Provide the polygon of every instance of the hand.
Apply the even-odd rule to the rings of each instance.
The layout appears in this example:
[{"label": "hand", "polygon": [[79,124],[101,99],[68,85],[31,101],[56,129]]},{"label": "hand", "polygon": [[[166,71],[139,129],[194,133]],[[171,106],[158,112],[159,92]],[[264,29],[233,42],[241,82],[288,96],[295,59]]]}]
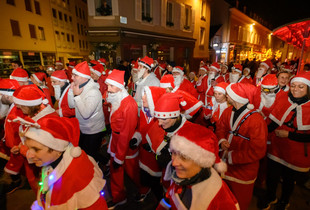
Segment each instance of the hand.
[{"label": "hand", "polygon": [[71,90],[72,89],[74,96],[77,96],[81,94],[83,90],[83,88],[80,89],[78,84],[74,84],[73,81],[70,86]]},{"label": "hand", "polygon": [[221,147],[223,150],[227,150],[230,146],[230,144],[227,140],[223,140],[225,141],[221,142]]},{"label": "hand", "polygon": [[289,134],[289,131],[283,130],[275,130],[275,133],[277,137],[283,138],[287,138]]},{"label": "hand", "polygon": [[129,143],[129,145],[130,149],[134,150],[135,149],[139,146],[136,145],[138,141],[137,140],[136,138],[132,138]]},{"label": "hand", "polygon": [[121,167],[121,164],[119,164],[116,162],[114,160],[112,164],[114,169],[119,169],[117,168]]},{"label": "hand", "polygon": [[149,144],[147,143],[143,144],[142,143],[142,148],[149,152],[151,152],[151,148]]},{"label": "hand", "polygon": [[19,146],[13,146],[10,151],[11,153],[15,155],[19,154],[21,144],[17,145]]}]

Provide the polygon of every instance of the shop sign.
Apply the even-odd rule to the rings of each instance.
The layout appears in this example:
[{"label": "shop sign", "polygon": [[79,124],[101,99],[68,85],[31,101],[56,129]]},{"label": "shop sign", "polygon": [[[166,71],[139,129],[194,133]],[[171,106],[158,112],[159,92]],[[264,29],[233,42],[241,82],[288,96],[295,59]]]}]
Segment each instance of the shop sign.
[{"label": "shop sign", "polygon": [[33,52],[28,52],[28,55],[31,56],[35,56],[35,53]]},{"label": "shop sign", "polygon": [[3,52],[2,54],[6,56],[11,56],[12,54],[12,52]]}]

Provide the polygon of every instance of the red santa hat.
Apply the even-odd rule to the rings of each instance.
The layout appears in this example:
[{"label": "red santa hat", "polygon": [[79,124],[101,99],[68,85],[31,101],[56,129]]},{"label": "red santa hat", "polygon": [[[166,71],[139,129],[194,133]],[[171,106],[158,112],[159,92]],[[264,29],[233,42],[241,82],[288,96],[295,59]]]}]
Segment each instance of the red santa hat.
[{"label": "red santa hat", "polygon": [[277,76],[274,74],[269,74],[265,76],[265,78],[264,76],[262,81],[261,83],[261,87],[264,88],[268,89],[272,89],[276,87],[277,87],[278,83]]},{"label": "red santa hat", "polygon": [[178,90],[176,93],[182,95],[183,100],[187,103],[186,104],[185,106],[181,106],[181,111],[184,111],[184,115],[187,119],[191,119],[199,110],[203,105],[203,103],[196,98],[194,96],[187,92]]},{"label": "red santa hat", "polygon": [[177,72],[181,74],[182,75],[184,75],[184,68],[180,66],[175,66],[174,68],[173,66],[172,73]]},{"label": "red santa hat", "polygon": [[0,94],[11,96],[12,96],[15,90],[20,87],[19,83],[17,83],[19,82],[13,79],[3,79],[1,80],[0,81]]},{"label": "red santa hat", "polygon": [[303,72],[299,73],[295,76],[293,78],[290,83],[291,85],[294,82],[301,82],[307,85],[308,86],[310,86],[310,72]]},{"label": "red santa hat", "polygon": [[149,108],[152,117],[153,115],[154,117],[154,113],[155,105],[158,100],[162,95],[166,93],[165,89],[160,87],[152,86],[145,86],[143,91],[142,94],[143,95],[145,94],[146,95]]},{"label": "red santa hat", "polygon": [[179,116],[180,116],[180,104],[185,107],[186,103],[179,94],[173,93],[164,93],[159,99],[155,105],[155,117],[157,118],[164,119],[175,118]]},{"label": "red santa hat", "polygon": [[220,70],[220,65],[217,63],[216,62],[212,63],[212,65],[210,67],[210,69],[213,69],[217,71],[218,73]]},{"label": "red santa hat", "polygon": [[91,78],[90,69],[86,61],[82,62],[76,65],[74,69],[72,71],[73,74],[80,76],[84,78],[90,79]]},{"label": "red santa hat", "polygon": [[46,81],[46,74],[42,72],[38,72],[33,74],[32,73],[32,77],[39,83],[43,83],[41,82]]},{"label": "red santa hat", "polygon": [[241,64],[235,64],[232,68],[232,70],[234,70],[240,73],[241,74],[242,74],[242,70],[243,68]]},{"label": "red santa hat", "polygon": [[27,85],[19,87],[14,93],[13,96],[13,100],[15,104],[26,106],[36,106],[42,104],[48,104],[49,102],[46,98],[44,92],[35,85],[33,84],[29,85]]},{"label": "red santa hat", "polygon": [[20,82],[27,82],[29,78],[28,74],[26,70],[20,68],[16,68],[15,71],[14,69],[10,76],[10,79],[14,79]]},{"label": "red santa hat", "polygon": [[46,70],[47,71],[55,71],[55,68],[52,66],[48,66]]},{"label": "red santa hat", "polygon": [[148,69],[151,70],[154,66],[154,60],[151,58],[147,56],[146,56],[143,58],[138,60],[138,63],[142,65]]},{"label": "red santa hat", "polygon": [[79,121],[75,118],[65,118],[53,115],[50,115],[40,119],[38,122],[30,122],[20,119],[20,123],[25,125],[27,127],[24,131],[24,136],[34,140],[54,150],[62,152],[66,150],[71,142],[72,145],[74,146],[70,149],[70,155],[75,158],[80,156],[82,151],[80,147],[78,147],[80,133],[79,130]]},{"label": "red santa hat", "polygon": [[92,67],[90,67],[90,71],[94,73],[99,77],[103,74],[102,73],[104,70],[103,66],[100,64],[98,64]]},{"label": "red santa hat", "polygon": [[287,64],[282,66],[281,67],[281,71],[284,71],[291,72],[294,70],[290,67],[292,66]]},{"label": "red santa hat", "polygon": [[138,62],[137,61],[133,61],[131,65],[132,65],[132,69],[137,70],[138,70]]},{"label": "red santa hat", "polygon": [[109,84],[117,87],[121,89],[124,89],[124,76],[125,72],[123,71],[119,71],[121,70],[114,69],[109,75],[105,81],[106,84]]},{"label": "red santa hat", "polygon": [[221,67],[223,67],[227,69],[228,69],[228,66],[225,64],[221,64]]},{"label": "red santa hat", "polygon": [[69,66],[72,70],[74,68],[76,64],[75,61],[70,61],[72,62],[69,62],[68,68]]},{"label": "red santa hat", "polygon": [[219,83],[214,87],[214,91],[220,92],[221,93],[226,94],[226,89],[228,85],[229,84],[225,82],[221,82]]},{"label": "red santa hat", "polygon": [[163,70],[166,69],[167,65],[166,63],[161,63],[160,65],[159,63],[159,68]]},{"label": "red santa hat", "polygon": [[205,71],[206,73],[209,69],[208,66],[204,65],[205,66],[202,66],[198,69]]},{"label": "red santa hat", "polygon": [[220,173],[227,171],[227,167],[226,163],[222,162],[218,155],[219,149],[217,143],[217,138],[214,133],[210,130],[200,125],[196,124],[184,124],[184,126],[179,130],[177,134],[173,136],[170,142],[170,150],[178,153],[194,162],[198,165],[203,168],[209,168],[213,166]]},{"label": "red santa hat", "polygon": [[245,69],[244,67],[244,71],[250,72],[251,71],[250,68],[246,67]]},{"label": "red santa hat", "polygon": [[174,90],[175,86],[174,83],[174,79],[172,75],[170,74],[166,74],[161,78],[160,83],[160,87],[163,88],[173,88]]},{"label": "red santa hat", "polygon": [[63,65],[62,61],[59,60],[55,62],[55,65]]},{"label": "red santa hat", "polygon": [[101,65],[105,66],[106,64],[106,59],[102,58],[101,57],[98,61]]},{"label": "red santa hat", "polygon": [[273,67],[273,65],[270,59],[267,59],[267,60],[259,64],[264,66],[268,69]]},{"label": "red santa hat", "polygon": [[227,94],[235,101],[240,103],[243,104],[249,103],[247,106],[248,109],[254,109],[253,101],[257,90],[256,86],[253,85],[248,83],[236,83],[232,84],[229,84],[226,89]]},{"label": "red santa hat", "polygon": [[58,70],[54,72],[53,72],[51,76],[51,78],[56,80],[64,82],[68,82],[68,78],[67,75],[64,70]]}]

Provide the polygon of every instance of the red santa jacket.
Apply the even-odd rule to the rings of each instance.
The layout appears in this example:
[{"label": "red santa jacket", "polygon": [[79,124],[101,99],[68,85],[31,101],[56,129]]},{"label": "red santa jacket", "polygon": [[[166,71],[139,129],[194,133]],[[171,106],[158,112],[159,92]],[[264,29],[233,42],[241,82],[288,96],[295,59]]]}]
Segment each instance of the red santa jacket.
[{"label": "red santa jacket", "polygon": [[32,205],[32,210],[37,204],[45,209],[51,208],[56,209],[107,209],[107,205],[103,197],[100,193],[104,186],[106,181],[102,178],[103,176],[101,171],[96,162],[83,151],[79,157],[73,158],[70,154],[71,146],[64,152],[62,160],[59,163],[54,169],[49,166],[42,168],[42,185],[40,190],[37,195],[37,202]]},{"label": "red santa jacket", "polygon": [[[255,181],[257,174],[259,166],[259,160],[265,156],[266,152],[267,133],[268,133],[266,124],[262,116],[258,113],[253,113],[247,117],[239,128],[238,133],[240,135],[235,135],[231,132],[236,131],[236,130],[244,118],[251,112],[253,112],[253,110],[246,109],[241,113],[237,119],[234,124],[232,124],[233,118],[233,106],[229,106],[231,107],[226,108],[217,124],[216,134],[219,140],[219,144],[226,139],[230,143],[230,147],[228,149],[227,161],[228,167],[227,171],[224,175],[224,179],[232,181],[243,184],[251,184]],[[224,151],[220,152],[220,157],[223,157]]]},{"label": "red santa jacket", "polygon": [[62,117],[74,117],[75,115],[75,110],[74,108],[70,108],[68,102],[68,94],[70,87],[70,85],[68,85],[63,92],[59,100],[58,104],[59,116]]},{"label": "red santa jacket", "polygon": [[[211,176],[207,179],[203,181],[188,187],[192,188],[191,189],[191,200],[192,198],[190,209],[206,209],[210,210],[219,209],[229,209],[231,210],[236,209],[240,209],[237,201],[234,196],[225,183],[213,168],[211,168]],[[179,195],[179,191],[180,187],[173,182],[169,188],[166,194],[168,195],[171,206],[171,209],[176,210],[183,210],[187,209],[180,199]],[[163,206],[156,209],[165,209],[166,205],[162,202],[159,205]],[[188,194],[183,196],[189,196]]]},{"label": "red santa jacket", "polygon": [[[211,86],[211,83],[207,83],[208,85],[207,91],[206,94],[208,98],[209,96],[209,100],[211,100],[211,98],[214,94],[214,88],[215,87]],[[215,77],[215,81],[217,84],[221,82],[224,82],[225,81],[223,76],[221,75],[219,75]]]},{"label": "red santa jacket", "polygon": [[50,93],[50,96],[55,96],[54,91],[54,89],[51,82],[51,78],[49,75],[46,79],[46,84]]},{"label": "red santa jacket", "polygon": [[51,98],[50,92],[48,87],[44,86],[42,87],[40,87],[43,91],[45,95],[47,100],[49,101],[49,104],[52,108],[53,106],[53,104]]},{"label": "red santa jacket", "polygon": [[[159,166],[156,160],[156,156],[155,153],[146,151],[142,146],[140,146],[139,151],[139,165],[142,169],[150,174],[150,175],[160,177],[162,174],[162,170]],[[141,145],[146,144],[148,144],[148,141],[146,139],[146,134],[150,127],[154,124],[155,120],[154,118],[149,119],[143,111],[144,110],[140,110],[140,116],[139,129],[138,129],[140,133],[142,138]]]},{"label": "red santa jacket", "polygon": [[181,83],[179,88],[174,90],[174,91],[179,90],[181,90],[189,93],[195,97],[196,98],[198,98],[198,93],[196,89],[195,89],[193,85],[188,79],[184,78],[182,82]]},{"label": "red santa jacket", "polygon": [[243,75],[239,78],[238,83],[247,83],[252,84],[251,80],[250,80]]},{"label": "red santa jacket", "polygon": [[154,70],[154,73],[159,80],[161,79],[161,69],[159,68],[162,68],[158,65]]},{"label": "red santa jacket", "polygon": [[[309,171],[310,167],[309,144],[294,141],[288,138],[281,138],[276,136],[274,131],[268,135],[268,139],[272,142],[268,148],[267,156],[271,159],[292,169],[297,171],[304,172]],[[295,104],[287,97],[281,97],[275,103],[274,109],[268,117],[279,125],[277,129],[281,130],[285,130],[291,132],[310,134],[310,101],[300,105]],[[293,127],[288,127],[287,122],[291,120],[294,113],[293,109],[296,109],[296,116],[293,121]]]},{"label": "red santa jacket", "polygon": [[224,79],[225,82],[229,83],[229,73],[224,74],[222,75]]},{"label": "red santa jacket", "polygon": [[196,86],[196,87],[198,94],[198,99],[204,103],[205,103],[205,100],[206,92],[208,88],[208,77],[206,73],[205,75],[201,76],[198,80]]},{"label": "red santa jacket", "polygon": [[120,164],[123,164],[125,159],[133,158],[138,155],[137,149],[135,150],[129,149],[129,142],[132,138],[136,129],[138,121],[138,109],[137,104],[131,96],[127,95],[121,102],[119,108],[110,114],[110,121],[112,132],[111,139],[109,143],[108,151],[114,159],[114,161]]}]

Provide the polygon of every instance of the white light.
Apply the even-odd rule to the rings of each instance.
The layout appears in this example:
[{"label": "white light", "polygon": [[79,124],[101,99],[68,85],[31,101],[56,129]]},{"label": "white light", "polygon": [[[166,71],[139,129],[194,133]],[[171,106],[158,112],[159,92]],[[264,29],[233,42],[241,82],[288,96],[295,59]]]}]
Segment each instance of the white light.
[{"label": "white light", "polygon": [[212,45],[214,46],[212,47],[218,47],[218,44],[216,43]]},{"label": "white light", "polygon": [[219,54],[220,52],[220,50],[216,50],[216,54]]},{"label": "white light", "polygon": [[127,24],[127,17],[120,16],[120,23],[125,24]]}]

